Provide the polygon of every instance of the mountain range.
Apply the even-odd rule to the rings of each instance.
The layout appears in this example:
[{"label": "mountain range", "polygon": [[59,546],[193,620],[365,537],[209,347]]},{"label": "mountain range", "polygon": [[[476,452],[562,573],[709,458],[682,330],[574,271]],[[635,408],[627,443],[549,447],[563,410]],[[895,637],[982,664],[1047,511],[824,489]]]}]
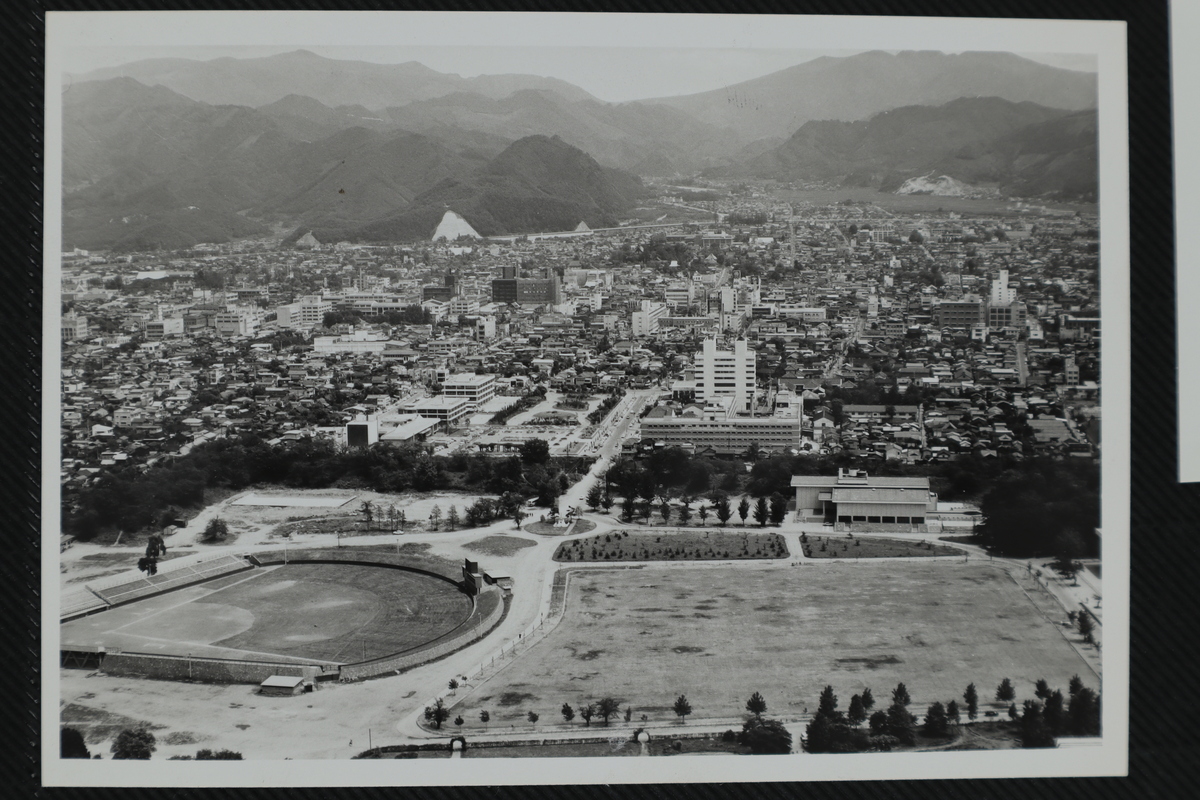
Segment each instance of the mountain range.
[{"label": "mountain range", "polygon": [[1095,75],[1050,67],[1007,53],[864,53],[846,58],[821,58],[718,91],[647,101],[609,104],[559,79],[522,75],[463,77],[439,73],[414,62],[396,65],[334,60],[299,51],[265,58],[203,61],[155,59],[72,77],[64,91],[64,241],[68,246],[171,247],[266,232],[270,227],[307,228],[342,237],[426,236],[449,205],[485,234],[606,224],[644,192],[634,176],[708,174],[789,180],[817,178],[893,190],[910,177],[936,173],[1025,196],[1095,197]]},{"label": "mountain range", "polygon": [[784,180],[837,179],[849,185],[868,186],[886,192],[896,191],[907,179],[925,175],[948,176],[967,184],[993,187],[1006,194],[1095,199],[1097,192],[1097,117],[1094,109],[1071,112],[1026,102],[1014,103],[996,97],[958,99],[939,106],[908,106],[883,112],[863,121],[814,121],[805,123],[782,145],[741,163],[718,171],[730,175]]}]

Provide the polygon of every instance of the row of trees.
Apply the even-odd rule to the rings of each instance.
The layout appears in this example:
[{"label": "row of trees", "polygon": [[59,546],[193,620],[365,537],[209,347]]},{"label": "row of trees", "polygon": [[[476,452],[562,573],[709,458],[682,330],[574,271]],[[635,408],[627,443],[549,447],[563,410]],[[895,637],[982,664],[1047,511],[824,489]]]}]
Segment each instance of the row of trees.
[{"label": "row of trees", "polygon": [[[627,497],[621,507],[621,519],[628,523],[640,515],[647,524],[656,510],[664,524],[669,524],[675,517],[680,525],[687,525],[693,518],[692,504],[696,499],[688,495],[682,495],[678,509],[673,505],[670,497],[657,495],[646,497],[639,490],[639,494]],[[787,517],[788,500],[778,492],[769,499],[759,497],[753,505],[743,496],[737,508],[743,527],[751,514],[760,527],[765,527],[768,523],[778,525]],[[715,515],[721,527],[725,527],[734,514],[728,496],[723,492],[713,492],[710,505],[702,502],[695,512],[703,528],[710,515]],[[597,484],[586,494],[586,501],[593,511],[602,506],[607,512],[613,504],[612,495],[605,494],[603,488]]]},{"label": "row of trees", "polygon": [[[436,531],[444,524],[446,530],[453,531],[461,527],[474,528],[488,525],[499,519],[513,519],[518,526],[525,517],[522,495],[511,492],[507,492],[497,498],[480,498],[473,504],[465,508],[461,515],[456,505],[451,505],[444,515],[440,506],[435,504],[432,508],[428,519],[431,530]],[[404,509],[397,509],[394,504],[385,505],[365,501],[359,510],[364,516],[368,529],[398,530],[409,522]]]},{"label": "row of trees", "polygon": [[599,424],[608,414],[614,408],[615,408],[624,396],[623,390],[617,390],[604,398],[598,407],[587,415],[587,421],[593,425]]},{"label": "row of trees", "polygon": [[[853,696],[846,712],[838,710],[838,700],[832,686],[826,686],[819,699],[817,712],[806,728],[805,747],[810,752],[857,752],[867,750],[888,751],[899,745],[914,745],[919,719],[907,710],[912,700],[904,683],[899,683],[892,693],[892,702],[887,709],[870,712],[876,703],[869,688]],[[1055,747],[1055,737],[1061,735],[1093,736],[1100,733],[1100,698],[1096,692],[1084,686],[1078,675],[1072,677],[1068,688],[1069,702],[1059,690],[1051,690],[1045,680],[1035,682],[1035,699],[1025,700],[1022,713],[1015,706],[1015,688],[1007,677],[996,688],[997,701],[1009,703],[1009,718],[1017,722],[1023,748]],[[964,708],[954,699],[945,704],[937,700],[928,706],[920,731],[925,737],[944,738],[953,736],[964,711],[968,720],[976,720],[979,709],[979,694],[972,682],[963,693]],[[868,723],[868,730],[860,728],[864,721]]]},{"label": "row of trees", "polygon": [[[144,728],[121,730],[109,748],[114,760],[149,760],[158,747],[156,737],[148,730]],[[70,727],[63,727],[60,732],[60,754],[63,759],[78,759],[101,758],[98,753],[93,756],[87,747],[82,733],[77,729]],[[241,753],[226,749],[216,750],[205,748],[196,752],[194,760],[243,760]],[[193,760],[191,756],[174,756],[169,760]]]}]

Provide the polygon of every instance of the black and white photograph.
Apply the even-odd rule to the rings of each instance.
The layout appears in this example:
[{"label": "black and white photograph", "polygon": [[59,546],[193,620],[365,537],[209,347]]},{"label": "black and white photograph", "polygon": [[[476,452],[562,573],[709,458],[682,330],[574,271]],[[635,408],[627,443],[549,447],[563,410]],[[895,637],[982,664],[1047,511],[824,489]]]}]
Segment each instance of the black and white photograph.
[{"label": "black and white photograph", "polygon": [[1129,629],[1129,177],[1124,23],[1002,19],[390,12],[58,12],[47,15],[43,554],[43,780],[52,785],[442,785],[1124,775],[1126,769]]}]

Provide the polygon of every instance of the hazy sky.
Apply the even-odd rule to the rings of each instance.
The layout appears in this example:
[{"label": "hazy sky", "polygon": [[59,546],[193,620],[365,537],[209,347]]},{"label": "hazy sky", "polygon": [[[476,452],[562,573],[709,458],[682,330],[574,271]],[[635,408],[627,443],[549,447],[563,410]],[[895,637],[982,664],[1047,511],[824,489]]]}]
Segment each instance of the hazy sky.
[{"label": "hazy sky", "polygon": [[[419,62],[435,70],[470,77],[485,74],[521,73],[560,78],[584,89],[603,101],[615,102],[701,92],[755,78],[822,56],[848,56],[863,50],[830,49],[715,47],[679,48],[622,47],[402,46],[325,46],[297,44],[261,46],[164,46],[74,47],[63,52],[64,70],[75,74],[150,58],[180,58],[207,60],[222,57],[249,58],[266,56],[303,48],[329,58],[387,63]],[[1096,71],[1095,57],[1075,54],[1022,53],[1025,57],[1063,68]]]}]

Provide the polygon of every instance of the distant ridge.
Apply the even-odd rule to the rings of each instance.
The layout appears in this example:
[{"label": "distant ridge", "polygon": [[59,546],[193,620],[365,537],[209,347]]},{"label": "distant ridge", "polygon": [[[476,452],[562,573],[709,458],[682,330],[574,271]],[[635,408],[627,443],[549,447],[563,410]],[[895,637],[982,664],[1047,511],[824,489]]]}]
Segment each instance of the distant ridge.
[{"label": "distant ridge", "polygon": [[372,111],[457,92],[474,92],[497,100],[522,89],[552,90],[571,100],[596,99],[582,89],[562,80],[531,75],[496,75],[467,78],[439,72],[415,61],[393,64],[327,58],[304,49],[270,56],[251,58],[225,57],[206,61],[176,58],[144,60],[70,76],[76,82],[130,77],[148,85],[161,85],[194,100],[215,104],[261,106],[279,101],[290,95],[301,95],[316,99],[326,106],[360,105]]},{"label": "distant ridge", "polygon": [[781,145],[718,173],[727,175],[790,180],[837,180],[846,185],[869,186],[884,191],[968,191],[954,184],[985,185],[1009,195],[1095,200],[1098,184],[1098,165],[1096,159],[1096,112],[1090,109],[1074,112],[994,98],[961,98],[939,106],[909,106],[879,113],[867,120],[850,122],[829,120],[807,122]]},{"label": "distant ridge", "polygon": [[1013,102],[1029,101],[1047,107],[1074,110],[1093,108],[1097,105],[1097,75],[1048,66],[1011,53],[993,52],[970,52],[955,54],[927,51],[904,51],[896,54],[874,51],[847,57],[821,57],[778,72],[711,91],[683,96],[659,98],[640,102],[666,104],[712,124],[736,130],[746,141],[790,135],[809,120],[863,120],[881,111],[909,105],[940,105],[961,97],[997,97]]}]

